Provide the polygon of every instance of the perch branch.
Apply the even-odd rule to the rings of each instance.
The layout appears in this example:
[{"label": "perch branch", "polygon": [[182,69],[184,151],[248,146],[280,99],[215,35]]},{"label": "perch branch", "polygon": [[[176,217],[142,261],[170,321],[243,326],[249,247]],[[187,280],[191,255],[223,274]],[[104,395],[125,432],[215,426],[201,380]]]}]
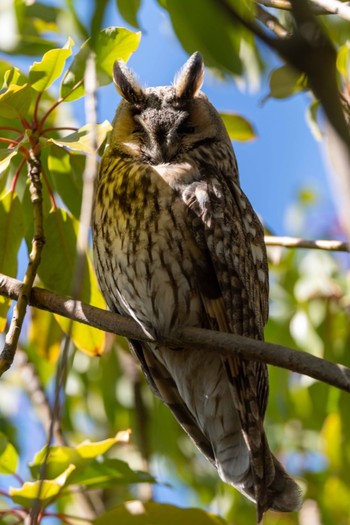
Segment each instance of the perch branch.
[{"label": "perch branch", "polygon": [[[172,346],[191,346],[202,350],[229,353],[236,352],[241,358],[260,361],[309,376],[350,393],[350,369],[342,365],[338,364],[280,345],[251,339],[237,335],[191,327],[187,327],[178,331],[176,336],[160,338],[160,342]],[[146,341],[152,340],[143,331],[139,324],[132,319],[115,314],[72,299],[66,296],[62,296],[41,288],[33,287],[29,299],[30,305],[52,312],[93,327],[130,338]],[[22,283],[15,279],[0,274],[0,294],[16,300],[21,293]]]},{"label": "perch branch", "polygon": [[268,235],[264,237],[265,243],[268,246],[278,246],[290,248],[316,249],[330,251],[335,251],[350,252],[350,243],[342,241],[334,240],[307,240],[299,238],[290,237],[286,236],[270,236]]}]

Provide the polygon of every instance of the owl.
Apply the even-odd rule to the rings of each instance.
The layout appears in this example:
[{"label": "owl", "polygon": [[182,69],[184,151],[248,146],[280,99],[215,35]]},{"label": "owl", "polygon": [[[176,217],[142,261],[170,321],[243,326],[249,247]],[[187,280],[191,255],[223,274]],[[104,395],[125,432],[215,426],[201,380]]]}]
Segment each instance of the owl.
[{"label": "owl", "polygon": [[241,188],[236,160],[232,145],[219,114],[201,91],[205,66],[199,53],[195,53],[187,61],[170,87],[143,88],[122,61],[114,63],[114,83],[122,99],[115,116],[109,144],[102,158],[96,187],[93,217],[93,245],[95,266],[100,285],[110,310],[132,317],[155,342],[128,341],[152,390],[168,407],[198,448],[216,469],[220,478],[257,503],[257,520],[261,522],[263,513],[270,508],[279,511],[296,511],[301,505],[300,489],[270,451],[263,425],[268,397],[268,377],[266,364],[190,347],[172,347],[156,342],[176,334],[180,327],[199,327],[222,331],[262,340],[264,327],[268,317],[268,271],[262,226]]}]

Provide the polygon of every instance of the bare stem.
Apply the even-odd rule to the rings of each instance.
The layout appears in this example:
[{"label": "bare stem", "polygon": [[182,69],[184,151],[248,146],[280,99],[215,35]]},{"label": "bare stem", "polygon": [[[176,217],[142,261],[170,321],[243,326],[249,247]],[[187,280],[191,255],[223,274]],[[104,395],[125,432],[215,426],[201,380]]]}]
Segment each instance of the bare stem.
[{"label": "bare stem", "polygon": [[[305,352],[296,350],[280,345],[252,339],[237,335],[197,328],[188,327],[178,331],[177,337],[164,337],[160,342],[174,347],[185,346],[196,347],[202,351],[229,353],[235,353],[244,359],[260,361],[306,375],[350,393],[350,369],[340,364],[333,363],[327,360],[316,357]],[[150,341],[150,337],[145,334],[139,324],[131,318],[127,318],[111,312],[100,309],[65,296],[58,295],[41,288],[33,287],[30,297],[30,304],[37,307],[102,330],[124,336],[131,339]],[[14,299],[18,298],[23,285],[20,281],[0,274],[0,295]]]},{"label": "bare stem", "polygon": [[17,303],[14,308],[13,316],[10,325],[9,329],[6,335],[4,347],[0,355],[0,376],[10,367],[13,361],[22,327],[25,316],[30,294],[41,258],[42,251],[45,241],[43,227],[42,190],[40,175],[41,175],[40,146],[33,136],[33,141],[32,146],[29,152],[29,158],[27,162],[28,170],[28,175],[30,182],[30,192],[33,209],[34,231],[34,236],[32,242],[32,250],[29,256],[29,261]]}]

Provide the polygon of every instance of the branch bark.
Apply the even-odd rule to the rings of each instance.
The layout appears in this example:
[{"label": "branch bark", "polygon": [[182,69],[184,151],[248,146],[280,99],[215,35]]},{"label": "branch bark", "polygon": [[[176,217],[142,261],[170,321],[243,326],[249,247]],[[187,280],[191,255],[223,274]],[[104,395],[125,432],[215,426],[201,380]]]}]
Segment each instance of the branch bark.
[{"label": "branch bark", "polygon": [[308,240],[304,239],[285,236],[270,236],[266,235],[264,238],[266,246],[279,246],[289,248],[317,249],[321,250],[330,251],[335,251],[350,252],[350,243],[342,241],[334,240]]},{"label": "branch bark", "polygon": [[0,377],[4,372],[10,368],[14,358],[23,324],[28,304],[28,300],[36,275],[45,241],[43,226],[42,191],[41,177],[40,144],[37,136],[34,133],[31,138],[31,147],[29,151],[29,158],[27,159],[29,186],[33,211],[34,236],[32,242],[32,248],[18,301],[14,309],[13,316],[7,333],[5,337],[5,342],[4,347],[0,355]]},{"label": "branch bark", "polygon": [[[259,341],[236,335],[191,327],[185,327],[178,331],[176,335],[162,338],[158,341],[173,347],[188,346],[197,348],[202,351],[228,353],[236,352],[240,357],[250,360],[256,360],[306,375],[350,393],[350,369],[344,366],[280,345]],[[105,310],[100,309],[65,296],[58,295],[42,288],[34,287],[29,298],[29,302],[32,306],[52,312],[99,329],[142,341],[151,341],[136,321]],[[21,292],[22,282],[0,273],[0,295],[16,300]]]},{"label": "branch bark", "polygon": [[[333,15],[335,14],[345,19],[349,20],[350,12],[350,2],[341,2],[337,0],[310,0],[312,11],[314,15]],[[257,4],[258,3],[266,7],[290,11],[292,10],[292,6],[290,0],[258,0]]]}]

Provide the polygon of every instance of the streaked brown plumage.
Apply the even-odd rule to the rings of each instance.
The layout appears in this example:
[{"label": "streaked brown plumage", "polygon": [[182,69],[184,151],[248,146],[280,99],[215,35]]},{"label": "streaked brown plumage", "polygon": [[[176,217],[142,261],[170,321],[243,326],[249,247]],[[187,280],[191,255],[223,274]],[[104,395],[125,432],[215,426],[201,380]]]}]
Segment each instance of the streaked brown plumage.
[{"label": "streaked brown plumage", "polygon": [[[178,326],[196,326],[234,333],[263,340],[263,329],[268,317],[268,273],[262,226],[240,187],[237,165],[231,143],[219,115],[200,90],[203,78],[203,61],[197,52],[187,62],[172,86],[143,89],[123,63],[117,62],[114,68],[114,82],[123,99],[115,116],[109,145],[103,157],[97,183],[93,220],[94,259],[101,288],[111,309],[135,318],[146,332],[156,338],[176,332]],[[148,344],[130,341],[153,392],[167,404],[188,434],[217,470],[221,478],[258,503],[258,522],[269,508],[282,511],[298,510],[301,501],[300,490],[270,451],[263,428],[268,395],[268,378],[266,364],[243,360],[235,356],[223,357],[191,348],[168,348],[159,344]]]}]

